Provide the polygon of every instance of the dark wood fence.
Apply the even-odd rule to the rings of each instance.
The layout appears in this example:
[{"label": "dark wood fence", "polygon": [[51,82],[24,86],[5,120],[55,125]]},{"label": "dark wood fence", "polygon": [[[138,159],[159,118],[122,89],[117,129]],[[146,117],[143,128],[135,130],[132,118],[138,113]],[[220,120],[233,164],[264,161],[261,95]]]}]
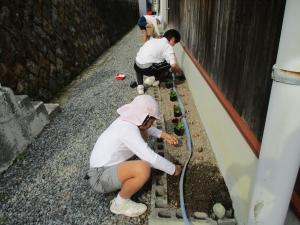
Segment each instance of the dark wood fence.
[{"label": "dark wood fence", "polygon": [[269,98],[271,85],[271,73],[273,64],[275,64],[281,29],[283,16],[285,5],[285,0],[254,0],[250,1],[242,0],[169,0],[169,24],[181,32],[183,41],[193,53],[195,57],[202,65],[237,111],[257,136],[261,140],[263,131]]}]

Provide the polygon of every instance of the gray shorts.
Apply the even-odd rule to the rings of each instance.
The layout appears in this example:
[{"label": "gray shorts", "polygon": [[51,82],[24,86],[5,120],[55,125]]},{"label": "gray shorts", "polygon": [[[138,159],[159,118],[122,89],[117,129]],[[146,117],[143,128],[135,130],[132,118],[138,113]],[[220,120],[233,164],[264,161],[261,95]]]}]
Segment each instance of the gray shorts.
[{"label": "gray shorts", "polygon": [[109,167],[91,168],[88,170],[89,182],[93,190],[100,193],[107,193],[115,191],[121,188],[122,185],[117,176],[117,165]]}]

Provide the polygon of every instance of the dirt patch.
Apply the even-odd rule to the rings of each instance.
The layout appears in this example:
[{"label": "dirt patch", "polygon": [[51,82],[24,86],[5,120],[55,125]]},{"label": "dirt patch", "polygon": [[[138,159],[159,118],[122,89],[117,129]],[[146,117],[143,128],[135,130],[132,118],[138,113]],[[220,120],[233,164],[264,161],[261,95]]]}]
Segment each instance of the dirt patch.
[{"label": "dirt patch", "polygon": [[[230,198],[228,195],[228,191],[223,179],[220,175],[218,168],[206,162],[203,163],[195,164],[188,167],[185,177],[184,188],[185,204],[188,214],[198,211],[209,213],[216,202],[220,202],[227,209],[232,207]],[[180,207],[179,200],[179,194],[178,190],[179,184],[179,178],[172,176],[168,176],[168,199],[170,204],[176,207]]]},{"label": "dirt patch", "polygon": [[[186,81],[185,83],[177,84],[177,88],[186,111],[186,117],[188,122],[193,144],[193,155],[186,172],[184,185],[185,199],[187,213],[191,215],[194,211],[202,211],[210,214],[213,205],[217,202],[222,203],[225,208],[228,209],[232,208],[231,200],[223,178],[218,168],[216,160],[203,125],[198,114]],[[162,82],[160,89],[161,97],[161,110],[164,116],[166,129],[166,132],[173,133],[174,125],[171,120],[174,119],[173,110],[174,105],[177,102],[171,102],[169,96],[170,89],[167,89]],[[180,142],[178,146],[166,146],[166,154],[168,158],[174,162],[178,162],[183,165],[188,156],[188,152],[186,144],[186,137],[179,137]],[[179,177],[168,176],[168,201],[171,206],[178,208],[180,207],[179,198]]]}]

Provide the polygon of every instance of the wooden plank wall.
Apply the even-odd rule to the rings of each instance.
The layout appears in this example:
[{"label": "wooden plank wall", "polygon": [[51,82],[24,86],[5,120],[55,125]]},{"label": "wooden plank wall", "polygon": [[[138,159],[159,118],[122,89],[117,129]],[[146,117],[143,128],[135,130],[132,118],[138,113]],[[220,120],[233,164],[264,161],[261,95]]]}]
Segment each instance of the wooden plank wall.
[{"label": "wooden plank wall", "polygon": [[232,0],[169,0],[169,24],[180,31],[183,41],[193,53],[196,59],[200,62],[241,116],[261,141],[262,137],[272,81],[271,74],[273,64],[275,64],[280,35],[285,4],[285,0],[254,0],[250,1]]}]

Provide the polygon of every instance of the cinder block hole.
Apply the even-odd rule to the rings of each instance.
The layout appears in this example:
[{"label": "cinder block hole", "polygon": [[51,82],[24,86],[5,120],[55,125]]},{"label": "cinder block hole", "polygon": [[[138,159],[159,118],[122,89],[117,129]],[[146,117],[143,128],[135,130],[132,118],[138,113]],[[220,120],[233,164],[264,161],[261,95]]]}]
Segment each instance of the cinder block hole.
[{"label": "cinder block hole", "polygon": [[155,175],[160,176],[161,176],[165,173],[163,171],[159,170],[155,170]]},{"label": "cinder block hole", "polygon": [[159,144],[158,143],[157,148],[160,150],[164,149],[164,145],[163,144]]},{"label": "cinder block hole", "polygon": [[158,216],[162,218],[170,218],[171,217],[171,213],[169,211],[165,210],[162,210],[158,212]]},{"label": "cinder block hole", "polygon": [[163,185],[163,177],[161,176],[157,176],[156,183],[158,185]]},{"label": "cinder block hole", "polygon": [[162,185],[158,185],[157,187],[156,185],[156,189],[155,193],[157,197],[160,197],[164,195],[165,191],[163,186]]},{"label": "cinder block hole", "polygon": [[162,197],[161,193],[160,193],[156,191],[156,193],[155,193],[157,197]]},{"label": "cinder block hole", "polygon": [[157,142],[160,143],[164,142],[163,141],[163,139],[161,138],[157,138]]},{"label": "cinder block hole", "polygon": [[164,153],[162,152],[158,152],[159,155],[163,157],[164,157]]},{"label": "cinder block hole", "polygon": [[176,217],[179,219],[183,218],[182,215],[181,210],[179,208],[176,212]]}]

